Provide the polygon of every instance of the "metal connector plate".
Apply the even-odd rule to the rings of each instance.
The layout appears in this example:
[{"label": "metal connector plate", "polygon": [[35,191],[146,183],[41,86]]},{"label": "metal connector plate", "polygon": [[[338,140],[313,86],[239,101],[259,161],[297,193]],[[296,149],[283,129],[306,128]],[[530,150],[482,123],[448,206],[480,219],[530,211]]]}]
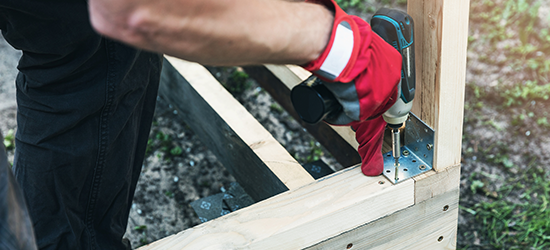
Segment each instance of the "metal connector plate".
[{"label": "metal connector plate", "polygon": [[425,172],[431,170],[433,165],[433,160],[434,130],[418,118],[411,112],[407,121],[404,131],[404,140],[403,147],[401,147],[401,156],[399,159],[399,163],[397,179],[395,177],[395,162],[391,151],[384,155],[384,176],[391,182],[395,184]]}]

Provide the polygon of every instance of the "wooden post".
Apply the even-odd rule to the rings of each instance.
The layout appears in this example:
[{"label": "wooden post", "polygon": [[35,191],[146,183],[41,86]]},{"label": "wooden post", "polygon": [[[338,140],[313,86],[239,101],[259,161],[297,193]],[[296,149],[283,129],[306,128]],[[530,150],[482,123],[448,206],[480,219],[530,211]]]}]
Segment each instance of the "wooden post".
[{"label": "wooden post", "polygon": [[434,170],[439,171],[460,163],[462,134],[466,61],[469,14],[469,0],[408,0],[408,14],[412,16],[415,24],[417,87],[417,95],[414,102],[412,111],[419,116],[422,120],[435,129],[435,141]]}]

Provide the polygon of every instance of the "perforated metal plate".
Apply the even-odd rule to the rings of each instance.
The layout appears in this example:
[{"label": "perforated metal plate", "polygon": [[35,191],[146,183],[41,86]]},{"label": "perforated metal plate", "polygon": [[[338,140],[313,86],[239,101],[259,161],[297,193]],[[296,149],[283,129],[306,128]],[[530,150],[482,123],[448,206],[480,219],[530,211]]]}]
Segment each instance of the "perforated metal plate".
[{"label": "perforated metal plate", "polygon": [[401,147],[401,155],[397,172],[397,179],[395,172],[396,171],[394,158],[391,151],[384,155],[384,171],[383,173],[389,181],[395,184],[425,172],[431,170],[433,165],[433,160],[434,130],[419,119],[411,112],[406,124],[404,131],[404,140],[403,147]]}]

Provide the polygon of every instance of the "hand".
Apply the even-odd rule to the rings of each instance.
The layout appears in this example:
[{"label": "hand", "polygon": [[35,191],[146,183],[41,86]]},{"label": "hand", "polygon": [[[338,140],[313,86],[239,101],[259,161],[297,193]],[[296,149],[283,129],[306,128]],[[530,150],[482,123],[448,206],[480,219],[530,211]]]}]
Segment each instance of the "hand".
[{"label": "hand", "polygon": [[335,15],[331,38],[324,52],[315,60],[305,65],[304,69],[308,70],[326,82],[325,86],[333,92],[343,107],[343,113],[325,122],[335,125],[350,125],[354,121],[362,121],[379,116],[392,106],[397,99],[397,86],[401,78],[402,58],[398,51],[372,31],[369,24],[357,16],[348,15],[332,0],[318,0],[313,2],[323,4],[333,11]]},{"label": "hand", "polygon": [[362,173],[368,176],[379,176],[383,171],[383,156],[381,151],[383,142],[383,137],[386,125],[386,123],[380,115],[379,117],[369,120],[353,123],[351,127],[355,132],[357,142],[359,143],[358,152],[362,159],[361,166]]},{"label": "hand", "polygon": [[328,123],[335,125],[351,125],[356,132],[356,138],[360,145],[358,150],[362,160],[362,170],[365,175],[372,176],[381,174],[383,170],[383,160],[381,152],[383,134],[386,124],[381,115],[394,104],[397,99],[397,89],[401,76],[402,58],[398,51],[372,31],[369,24],[357,16],[348,15],[332,0],[308,1],[319,3],[334,11],[335,16],[331,38],[324,52],[315,60],[303,67],[325,81],[325,85],[335,96],[343,107],[343,113],[324,120]]}]

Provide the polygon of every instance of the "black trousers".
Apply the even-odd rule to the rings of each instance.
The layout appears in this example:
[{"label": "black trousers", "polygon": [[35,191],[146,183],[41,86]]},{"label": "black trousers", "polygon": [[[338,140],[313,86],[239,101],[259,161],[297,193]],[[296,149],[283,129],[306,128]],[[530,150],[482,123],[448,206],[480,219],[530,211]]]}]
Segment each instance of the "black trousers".
[{"label": "black trousers", "polygon": [[40,249],[126,249],[121,240],[126,229],[129,212],[138,178],[140,174],[156,101],[162,60],[160,55],[138,50],[96,34],[89,22],[86,0],[6,0],[0,2],[0,29],[7,42],[23,52],[18,67],[20,72],[16,80],[17,94],[17,126],[14,171],[16,179],[22,188],[34,229],[37,244]]},{"label": "black trousers", "polygon": [[36,249],[32,226],[22,193],[17,183],[14,178],[8,162],[6,152],[3,143],[3,138],[0,130],[0,249],[12,250],[17,250],[21,249],[30,250]]},{"label": "black trousers", "polygon": [[129,213],[136,185],[141,171],[157,95],[160,67],[160,56],[139,51],[125,61],[117,58],[117,53],[124,46],[111,41],[106,41],[106,48],[109,58],[105,63],[114,67],[105,72],[92,72],[98,76],[97,80],[63,93],[41,91],[41,83],[31,82],[20,73],[17,81],[18,123],[14,164],[15,175],[24,192],[40,249],[123,249],[121,239],[125,232]]}]

